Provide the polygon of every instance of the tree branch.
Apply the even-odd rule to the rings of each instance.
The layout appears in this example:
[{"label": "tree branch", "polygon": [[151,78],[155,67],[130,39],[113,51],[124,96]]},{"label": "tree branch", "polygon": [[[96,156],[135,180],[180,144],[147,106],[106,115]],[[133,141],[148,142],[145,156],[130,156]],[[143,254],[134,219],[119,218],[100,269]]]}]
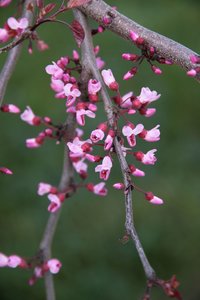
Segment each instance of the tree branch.
[{"label": "tree branch", "polygon": [[[68,188],[73,182],[73,167],[70,160],[69,155],[68,148],[65,143],[73,138],[75,129],[75,122],[73,114],[69,114],[66,123],[66,134],[64,140],[65,144],[64,151],[64,157],[63,168],[61,178],[58,187],[59,192],[65,192]],[[40,245],[39,249],[39,254],[43,262],[44,261],[48,261],[51,257],[51,248],[58,221],[61,213],[61,208],[54,213],[51,213],[48,220]],[[49,272],[45,272],[45,280],[46,300],[55,300],[55,294],[53,278],[52,274]]]},{"label": "tree branch", "polygon": [[[155,272],[151,266],[146,256],[134,226],[134,222],[132,208],[132,197],[131,180],[128,165],[125,158],[120,144],[116,135],[114,142],[115,149],[119,162],[124,180],[125,190],[125,200],[126,218],[125,227],[128,235],[130,235],[134,243],[143,266],[145,274],[148,279],[155,280]],[[97,68],[94,54],[93,49],[93,45],[91,35],[91,29],[89,28],[87,20],[85,16],[81,11],[76,9],[74,13],[77,20],[82,26],[85,33],[85,37],[83,42],[81,48],[82,55],[88,69],[93,75],[97,80],[101,82],[102,87],[101,91],[101,95],[104,103],[104,108],[107,116],[108,122],[110,127],[115,129],[114,120],[113,106],[105,85],[99,72]]]},{"label": "tree branch", "polygon": [[[178,65],[182,67],[186,71],[190,70],[197,66],[190,61],[190,55],[199,55],[188,48],[162,35],[148,29],[135,22],[117,11],[103,1],[101,0],[93,0],[79,8],[80,10],[106,28],[110,30],[125,39],[131,40],[130,37],[130,31],[133,31],[143,38],[148,45],[152,46],[156,49],[156,53],[162,57],[173,62],[173,63]],[[103,22],[104,17],[107,17],[111,18],[111,24],[107,25]],[[198,73],[195,78],[200,82],[200,73]]]},{"label": "tree branch", "polygon": [[[22,44],[18,45],[15,48],[11,49],[6,60],[2,70],[0,74],[0,106],[1,106],[3,101],[7,86],[8,83],[13,73],[22,49]],[[32,21],[33,17],[33,13],[29,10],[27,10],[27,7],[29,3],[33,3],[31,4],[35,5],[36,0],[26,0],[24,4],[24,8],[22,16],[27,18],[29,22],[29,25]]]}]

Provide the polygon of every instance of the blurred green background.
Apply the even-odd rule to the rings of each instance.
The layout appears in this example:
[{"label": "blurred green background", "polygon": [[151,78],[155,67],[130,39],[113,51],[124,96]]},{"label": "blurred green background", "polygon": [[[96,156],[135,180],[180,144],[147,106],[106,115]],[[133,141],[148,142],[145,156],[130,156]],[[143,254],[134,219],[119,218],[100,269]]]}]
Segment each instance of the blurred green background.
[{"label": "blurred green background", "polygon": [[[165,200],[165,205],[157,207],[151,205],[138,193],[134,193],[134,210],[136,226],[146,252],[159,277],[167,279],[176,274],[181,283],[180,290],[183,295],[183,299],[192,300],[200,299],[200,233],[200,149],[200,110],[199,83],[186,76],[185,72],[176,66],[162,67],[163,76],[154,76],[145,63],[136,78],[126,82],[121,81],[123,75],[132,64],[121,59],[122,52],[138,52],[132,45],[109,32],[95,37],[95,43],[101,46],[100,56],[107,62],[106,68],[112,68],[117,80],[121,82],[121,94],[131,90],[138,94],[142,86],[147,86],[163,95],[156,104],[157,113],[153,118],[144,120],[146,127],[150,129],[157,124],[161,124],[161,141],[156,144],[137,143],[143,149],[158,148],[158,163],[153,167],[149,166],[145,167],[146,177],[134,181],[145,190],[150,190]],[[119,241],[124,232],[124,203],[122,193],[111,188],[112,183],[122,180],[119,170],[116,166],[109,181],[110,191],[106,198],[96,197],[82,189],[64,204],[53,246],[53,255],[62,261],[63,267],[55,279],[57,299],[84,300],[89,299],[138,299],[142,296],[145,285],[145,279],[141,265],[132,242],[122,245]],[[28,126],[15,115],[0,114],[0,136],[1,146],[0,163],[14,170],[14,176],[0,176],[0,251],[9,255],[14,253],[27,257],[36,253],[48,216],[47,208],[48,202],[47,197],[40,198],[36,192],[38,182],[42,181],[57,185],[59,181],[63,157],[63,146],[50,141],[46,142],[44,146],[35,150],[26,150],[25,139],[36,136],[40,129]],[[64,101],[54,99],[54,94],[49,87],[50,77],[43,71],[46,65],[62,56],[70,54],[76,46],[68,29],[59,24],[46,24],[38,30],[40,37],[49,44],[50,49],[42,54],[35,49],[33,55],[27,53],[27,42],[24,43],[24,49],[20,60],[9,84],[5,99],[5,103],[15,103],[23,110],[29,104],[36,114],[51,116],[55,122],[62,122],[66,117]],[[112,5],[117,5],[119,11],[143,25],[174,39],[200,53],[199,23],[200,17],[200,2],[196,0],[136,1],[107,1]],[[26,285],[32,271],[0,269],[0,300],[22,299],[37,300],[45,299],[43,280],[39,280],[33,288]],[[15,1],[9,8],[0,10],[0,27],[8,17],[14,13]],[[93,126],[106,119],[100,109],[97,120],[91,122],[86,120],[86,137]],[[152,300],[167,299],[159,289],[154,289]],[[133,116],[129,119],[136,123],[144,119],[137,116]],[[6,57],[5,53],[0,58],[1,68]],[[70,12],[62,17],[70,21]],[[94,182],[100,182],[96,174]]]}]

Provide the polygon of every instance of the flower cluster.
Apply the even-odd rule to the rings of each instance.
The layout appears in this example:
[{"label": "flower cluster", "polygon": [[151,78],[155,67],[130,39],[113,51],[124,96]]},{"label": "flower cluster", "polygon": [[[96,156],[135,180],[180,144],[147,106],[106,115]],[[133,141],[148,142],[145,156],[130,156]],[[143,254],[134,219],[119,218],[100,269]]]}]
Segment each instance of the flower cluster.
[{"label": "flower cluster", "polygon": [[30,259],[28,260],[14,254],[15,255],[6,256],[5,254],[1,253],[0,254],[0,267],[5,267],[16,268],[18,267],[24,269],[29,269],[34,268],[34,272],[33,276],[29,279],[29,284],[32,285],[35,283],[38,278],[42,278],[45,274],[48,271],[53,274],[57,274],[59,271],[62,265],[60,261],[58,259],[54,258],[50,259],[47,261],[43,263],[38,263],[34,262],[34,259]]}]

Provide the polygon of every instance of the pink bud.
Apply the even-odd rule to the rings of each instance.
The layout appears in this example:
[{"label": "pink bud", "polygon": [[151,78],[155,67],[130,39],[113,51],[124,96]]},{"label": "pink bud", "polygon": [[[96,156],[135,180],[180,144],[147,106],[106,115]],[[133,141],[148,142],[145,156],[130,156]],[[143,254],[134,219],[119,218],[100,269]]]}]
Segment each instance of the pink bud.
[{"label": "pink bud", "polygon": [[115,189],[120,190],[124,189],[124,187],[125,187],[123,183],[116,183],[114,184],[113,185],[113,186]]},{"label": "pink bud", "polygon": [[153,65],[152,64],[151,68],[153,72],[157,75],[161,75],[162,74],[162,70],[159,68]]},{"label": "pink bud", "polygon": [[195,69],[190,69],[192,70],[187,71],[187,75],[191,77],[195,77],[197,74],[197,73]]},{"label": "pink bud", "polygon": [[8,267],[15,268],[19,266],[20,266],[20,265],[22,261],[21,257],[20,257],[16,255],[12,255],[8,257]]},{"label": "pink bud", "polygon": [[0,172],[7,175],[12,175],[13,173],[11,170],[5,167],[0,167]]},{"label": "pink bud", "polygon": [[2,112],[16,113],[20,113],[20,109],[15,105],[11,104],[4,104],[6,105],[2,105],[0,109],[1,109]]},{"label": "pink bud", "polygon": [[131,30],[129,35],[132,41],[135,42],[136,42],[136,41],[139,37],[139,36],[136,32],[132,31]]},{"label": "pink bud", "polygon": [[57,259],[53,258],[55,259],[51,259],[47,261],[47,265],[49,269],[49,271],[53,274],[57,274],[62,266],[61,262]]},{"label": "pink bud", "polygon": [[151,203],[157,205],[162,205],[164,203],[162,199],[158,197],[154,196],[155,195],[151,192],[146,192],[145,194],[145,198]]},{"label": "pink bud", "polygon": [[103,70],[102,72],[102,76],[105,83],[111,90],[117,91],[119,88],[118,83],[116,82],[112,72],[109,68],[108,70]]},{"label": "pink bud", "polygon": [[0,253],[0,267],[4,267],[7,266],[8,262],[8,257],[2,253]]}]

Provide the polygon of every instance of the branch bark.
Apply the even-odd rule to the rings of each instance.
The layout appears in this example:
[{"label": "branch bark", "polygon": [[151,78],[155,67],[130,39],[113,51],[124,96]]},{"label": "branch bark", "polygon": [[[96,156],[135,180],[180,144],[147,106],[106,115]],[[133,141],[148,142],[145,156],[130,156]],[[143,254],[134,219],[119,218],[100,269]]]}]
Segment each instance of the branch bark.
[{"label": "branch bark", "polygon": [[[187,71],[197,66],[193,64],[190,60],[190,55],[199,55],[188,48],[162,35],[148,29],[135,22],[117,11],[103,1],[101,0],[92,0],[91,2],[80,7],[80,10],[103,26],[107,29],[110,30],[125,39],[130,41],[130,30],[135,32],[144,39],[147,44],[154,47],[156,51],[160,56],[165,58],[180,66]],[[107,25],[103,24],[103,20],[106,16],[112,19],[111,24]],[[195,78],[200,82],[200,73],[198,73]]]},{"label": "branch bark", "polygon": [[[22,44],[20,44],[18,45],[12,49],[10,51],[4,65],[2,70],[0,74],[0,106],[1,106],[3,101],[8,83],[13,73],[20,55],[22,47]],[[29,25],[32,21],[33,17],[33,13],[29,10],[27,10],[27,6],[31,3],[35,6],[36,0],[26,0],[24,4],[24,9],[22,15],[22,17],[26,17],[28,19],[29,23]]]},{"label": "branch bark", "polygon": [[[147,279],[152,280],[156,278],[155,272],[151,266],[147,258],[135,228],[134,224],[132,204],[132,199],[131,180],[128,165],[125,158],[120,144],[117,135],[114,140],[114,144],[116,153],[118,158],[124,180],[125,190],[126,190],[125,197],[125,203],[126,217],[125,226],[127,233],[133,240],[137,251],[143,266],[144,271]],[[101,82],[102,87],[101,91],[101,95],[104,103],[104,107],[108,122],[111,128],[115,129],[114,119],[113,105],[101,76],[97,67],[93,49],[93,46],[91,34],[91,30],[88,24],[87,19],[83,13],[79,10],[75,9],[74,12],[77,21],[81,24],[83,28],[85,33],[85,37],[81,47],[82,56],[89,73],[91,72],[94,78]]]}]

